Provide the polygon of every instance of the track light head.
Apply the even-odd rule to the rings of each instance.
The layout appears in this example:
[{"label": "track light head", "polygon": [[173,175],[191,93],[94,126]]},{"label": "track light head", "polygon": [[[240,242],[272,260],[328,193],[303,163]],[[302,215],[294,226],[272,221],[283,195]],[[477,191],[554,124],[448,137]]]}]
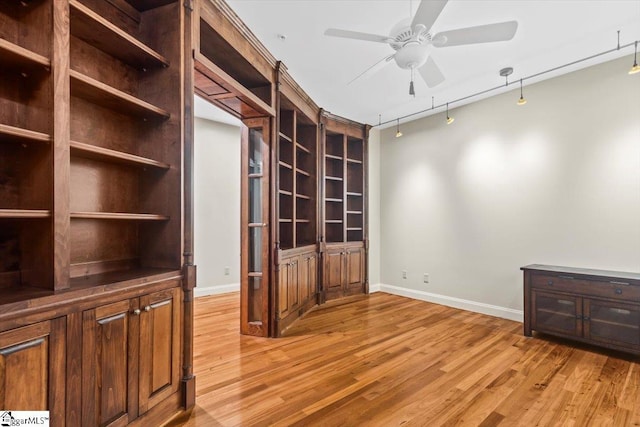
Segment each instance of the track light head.
[{"label": "track light head", "polygon": [[518,106],[525,105],[527,102],[525,98],[523,96],[522,79],[520,79],[520,92],[521,92],[519,100],[518,99],[517,104]]},{"label": "track light head", "polygon": [[414,80],[410,81],[409,92],[409,94],[415,97],[414,82],[412,81]]},{"label": "track light head", "polygon": [[636,41],[635,44],[634,59],[634,63],[632,67],[628,73],[630,75],[632,75],[640,72],[640,67],[637,62],[637,55],[638,41]]},{"label": "track light head", "polygon": [[446,123],[449,125],[449,124],[453,123],[455,119],[452,117],[447,117]]},{"label": "track light head", "polygon": [[403,134],[400,130],[399,125],[399,119],[397,119],[397,131],[395,137],[398,138],[402,136],[403,136]]}]

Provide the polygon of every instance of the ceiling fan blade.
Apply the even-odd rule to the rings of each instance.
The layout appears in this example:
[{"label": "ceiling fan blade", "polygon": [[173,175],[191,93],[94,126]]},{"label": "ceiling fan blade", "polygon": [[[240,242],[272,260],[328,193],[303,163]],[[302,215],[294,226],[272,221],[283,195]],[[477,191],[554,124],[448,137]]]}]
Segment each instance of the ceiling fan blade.
[{"label": "ceiling fan blade", "polygon": [[430,55],[424,65],[419,68],[420,74],[427,85],[427,86],[431,88],[436,86],[443,82],[445,78],[440,69]]},{"label": "ceiling fan blade", "polygon": [[373,74],[381,69],[395,57],[395,53],[385,57],[380,60],[367,69],[347,83],[348,86],[356,80],[365,76]]},{"label": "ceiling fan blade", "polygon": [[512,40],[515,34],[518,26],[518,21],[509,21],[506,22],[470,27],[441,32],[437,34],[433,37],[433,46],[438,47],[445,47],[472,44]]},{"label": "ceiling fan blade", "polygon": [[324,33],[325,35],[330,36],[344,38],[385,43],[392,41],[388,36],[385,36],[367,33],[358,32],[354,31],[337,29],[333,28],[328,28]]},{"label": "ceiling fan blade", "polygon": [[423,24],[429,31],[448,2],[448,0],[422,0],[420,5],[417,10],[412,22],[411,27],[414,28],[418,24]]}]

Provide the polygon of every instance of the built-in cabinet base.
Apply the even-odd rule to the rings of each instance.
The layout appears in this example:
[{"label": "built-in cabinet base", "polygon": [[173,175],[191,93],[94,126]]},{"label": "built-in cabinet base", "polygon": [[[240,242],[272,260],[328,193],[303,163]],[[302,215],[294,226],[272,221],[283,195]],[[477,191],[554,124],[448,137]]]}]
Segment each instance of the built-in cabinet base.
[{"label": "built-in cabinet base", "polygon": [[[50,410],[51,425],[115,426],[138,422],[142,425],[158,425],[175,415],[182,405],[181,368],[182,334],[181,330],[182,300],[181,278],[179,273],[172,278],[165,274],[155,280],[151,276],[134,283],[108,284],[98,289],[90,288],[68,291],[65,300],[55,294],[30,300],[31,307],[23,309],[20,302],[4,305],[0,319],[0,407],[12,410]],[[151,417],[159,422],[150,423]]]},{"label": "built-in cabinet base", "polygon": [[315,245],[283,251],[278,266],[278,302],[277,325],[277,336],[281,335],[292,323],[318,304],[318,258]]},{"label": "built-in cabinet base", "polygon": [[366,258],[364,246],[360,241],[353,243],[343,243],[326,245],[326,249],[323,255],[323,282],[324,286],[323,290],[324,296],[323,300],[330,300],[347,296],[367,293],[367,289],[365,275],[365,262]]}]

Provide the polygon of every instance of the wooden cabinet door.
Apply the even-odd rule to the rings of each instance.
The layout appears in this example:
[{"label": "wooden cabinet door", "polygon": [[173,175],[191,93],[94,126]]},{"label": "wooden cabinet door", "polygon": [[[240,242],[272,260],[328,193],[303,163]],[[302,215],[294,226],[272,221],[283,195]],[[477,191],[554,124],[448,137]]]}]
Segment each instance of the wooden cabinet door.
[{"label": "wooden cabinet door", "polygon": [[327,292],[332,292],[341,291],[343,286],[345,272],[343,248],[333,248],[325,251],[324,266],[324,287]]},{"label": "wooden cabinet door", "polygon": [[346,286],[347,290],[361,290],[364,283],[364,249],[360,248],[355,249],[349,249],[346,251],[347,277]]},{"label": "wooden cabinet door", "polygon": [[314,254],[308,259],[309,273],[310,271],[309,278],[309,296],[317,301],[318,287],[318,258],[316,254]]},{"label": "wooden cabinet door", "polygon": [[288,291],[288,310],[290,311],[294,310],[298,308],[300,303],[299,286],[299,257],[295,257],[290,260],[289,268]]},{"label": "wooden cabinet door", "polygon": [[618,346],[628,347],[636,350],[640,349],[640,306],[632,304],[619,303],[615,302],[584,298],[584,328],[585,338],[589,339],[601,344],[612,344]]},{"label": "wooden cabinet door", "polygon": [[51,422],[64,423],[64,395],[65,385],[64,376],[65,358],[64,335],[65,319],[61,318],[51,321],[46,321],[0,333],[0,409],[7,410],[50,410]]},{"label": "wooden cabinet door", "polygon": [[309,295],[309,283],[310,279],[309,262],[309,254],[304,254],[300,256],[298,271],[298,285],[299,301],[300,305],[304,305],[308,301]]},{"label": "wooden cabinet door", "polygon": [[82,402],[82,426],[106,426],[125,425],[138,416],[137,399],[138,334],[139,320],[137,299],[121,301],[85,311],[83,315]]},{"label": "wooden cabinet door", "polygon": [[308,254],[303,256],[303,264],[300,270],[300,290],[301,294],[300,299],[302,304],[306,304],[311,299],[315,299],[317,291],[317,259],[316,254]]},{"label": "wooden cabinet door", "polygon": [[559,294],[548,292],[532,291],[532,323],[533,329],[542,332],[547,332],[569,336],[582,337],[582,298],[575,296]]},{"label": "wooden cabinet door", "polygon": [[283,259],[279,265],[278,280],[278,318],[281,319],[286,317],[289,313],[289,294],[291,278],[291,268],[290,259]]},{"label": "wooden cabinet door", "polygon": [[178,390],[180,374],[180,317],[181,307],[179,289],[175,288],[140,297],[140,304],[141,313],[140,318],[139,377],[139,414],[142,414]]}]

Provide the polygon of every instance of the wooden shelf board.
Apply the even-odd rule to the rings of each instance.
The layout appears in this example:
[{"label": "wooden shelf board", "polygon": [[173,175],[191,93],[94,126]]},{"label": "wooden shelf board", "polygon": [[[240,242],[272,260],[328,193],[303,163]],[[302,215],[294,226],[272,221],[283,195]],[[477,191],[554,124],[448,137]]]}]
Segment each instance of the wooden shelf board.
[{"label": "wooden shelf board", "polygon": [[302,151],[308,153],[306,154],[311,154],[311,152],[308,148],[301,144],[297,142],[296,143],[296,147],[298,148]]},{"label": "wooden shelf board", "polygon": [[71,84],[71,91],[72,95],[81,97],[96,104],[119,111],[121,110],[144,117],[151,118],[159,118],[166,119],[170,117],[170,113],[160,108],[94,79],[74,70],[70,70]]},{"label": "wooden shelf board", "polygon": [[362,231],[362,227],[347,227],[346,230],[349,231]]},{"label": "wooden shelf board", "polygon": [[349,210],[348,209],[347,214],[360,215],[364,212],[360,211]]},{"label": "wooden shelf board", "polygon": [[130,220],[153,221],[165,221],[169,219],[169,217],[164,215],[152,214],[130,213],[99,212],[71,212],[71,218],[80,219],[91,219],[114,220]]},{"label": "wooden shelf board", "polygon": [[342,161],[343,159],[343,157],[338,156],[329,154],[325,154],[325,158],[329,159]]},{"label": "wooden shelf board", "polygon": [[292,138],[281,132],[279,132],[279,136],[280,138],[292,143],[293,142]]},{"label": "wooden shelf board", "polygon": [[50,60],[45,57],[6,40],[0,37],[0,62],[3,68],[13,66],[23,68],[49,68],[51,64]]},{"label": "wooden shelf board", "polygon": [[311,197],[303,194],[296,194],[295,196],[298,198],[302,199],[311,200]]},{"label": "wooden shelf board", "polygon": [[51,216],[51,212],[48,210],[24,209],[0,209],[0,218],[15,219],[40,218],[48,218]]},{"label": "wooden shelf board", "polygon": [[279,165],[288,169],[293,170],[293,166],[288,163],[287,163],[283,161],[279,161]]},{"label": "wooden shelf board", "polygon": [[253,173],[248,175],[248,178],[262,178],[265,176],[261,173]]},{"label": "wooden shelf board", "polygon": [[148,67],[169,66],[169,61],[163,56],[90,9],[77,0],[70,0],[70,12],[71,34],[81,39],[104,52],[131,65],[142,67]]},{"label": "wooden shelf board", "polygon": [[75,141],[71,141],[70,146],[73,153],[78,156],[111,161],[117,163],[122,163],[145,167],[152,167],[165,170],[170,169],[170,165],[168,164],[151,159],[101,147]]},{"label": "wooden shelf board", "polygon": [[364,163],[360,160],[348,158],[346,159],[348,163],[359,164],[360,164]]},{"label": "wooden shelf board", "polygon": [[296,168],[296,172],[302,175],[304,175],[308,177],[312,176],[311,175],[310,173],[304,170]]},{"label": "wooden shelf board", "polygon": [[306,219],[296,219],[295,223],[310,223],[310,220]]},{"label": "wooden shelf board", "polygon": [[364,194],[357,192],[346,192],[347,197],[348,196],[353,196],[360,197]]},{"label": "wooden shelf board", "polygon": [[151,268],[140,267],[132,269],[124,270],[119,270],[77,277],[70,279],[71,289],[94,288],[98,286],[109,285],[125,282],[132,286],[153,281],[172,276],[179,277],[182,272],[178,269],[173,269]]},{"label": "wooden shelf board", "polygon": [[342,224],[343,222],[343,220],[325,220],[324,222],[328,224]]},{"label": "wooden shelf board", "polygon": [[291,196],[293,196],[293,192],[285,190],[280,189],[279,192],[279,194]]},{"label": "wooden shelf board", "polygon": [[330,176],[326,175],[325,178],[327,180],[339,181],[343,181],[343,178],[341,177]]},{"label": "wooden shelf board", "polygon": [[343,201],[343,199],[335,198],[325,198],[325,201],[328,202],[337,202],[342,203]]},{"label": "wooden shelf board", "polygon": [[278,220],[280,224],[281,223],[291,223],[294,221],[291,219],[286,218],[282,218]]},{"label": "wooden shelf board", "polygon": [[228,92],[232,93],[240,100],[255,111],[257,115],[251,117],[258,117],[265,114],[275,116],[275,109],[245,87],[215,64],[205,56],[199,52],[195,52],[194,59],[194,67],[197,71],[218,84]]},{"label": "wooden shelf board", "polygon": [[0,141],[5,140],[14,139],[23,141],[49,142],[52,140],[51,135],[39,132],[21,128],[16,127],[4,124],[0,124]]}]

